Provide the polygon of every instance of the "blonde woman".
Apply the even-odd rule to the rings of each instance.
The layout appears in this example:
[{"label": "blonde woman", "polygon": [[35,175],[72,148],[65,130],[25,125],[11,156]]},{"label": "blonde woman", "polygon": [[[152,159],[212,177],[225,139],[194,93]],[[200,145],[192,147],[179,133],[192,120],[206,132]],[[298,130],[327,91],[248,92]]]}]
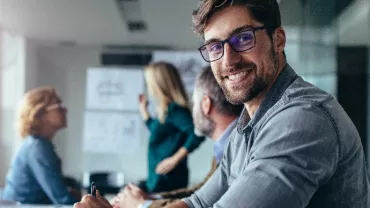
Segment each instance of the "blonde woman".
[{"label": "blonde woman", "polygon": [[53,87],[40,87],[32,90],[26,93],[19,109],[18,120],[18,129],[19,133],[24,139],[23,144],[12,163],[11,168],[7,175],[3,199],[15,201],[27,204],[72,204],[79,200],[73,197],[64,183],[61,168],[61,162],[55,151],[52,142],[51,142],[56,132],[66,127],[66,117],[67,109],[63,106],[60,98]]},{"label": "blonde woman", "polygon": [[148,104],[146,96],[141,95],[139,99],[140,103],[140,112],[150,132],[148,152],[148,179],[140,187],[147,192],[155,192],[168,191],[186,187],[188,183],[188,179],[187,154],[191,152],[195,149],[204,141],[204,137],[199,137],[194,134],[194,127],[186,93],[177,69],[171,64],[163,62],[158,62],[147,66],[144,71],[148,92],[155,100],[157,112],[157,118],[151,118],[147,109]]}]

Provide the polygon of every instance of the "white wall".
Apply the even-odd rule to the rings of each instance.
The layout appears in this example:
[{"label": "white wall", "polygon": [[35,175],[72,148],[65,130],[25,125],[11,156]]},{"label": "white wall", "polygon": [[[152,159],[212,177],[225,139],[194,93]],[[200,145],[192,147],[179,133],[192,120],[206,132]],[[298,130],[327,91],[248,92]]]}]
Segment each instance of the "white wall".
[{"label": "white wall", "polygon": [[4,31],[2,35],[2,41],[0,53],[1,59],[0,65],[1,73],[0,87],[1,99],[1,115],[0,113],[1,118],[0,158],[0,187],[4,185],[6,174],[10,165],[11,158],[15,153],[20,145],[21,141],[15,130],[15,117],[16,107],[24,91],[25,69],[25,41],[23,37]]},{"label": "white wall", "polygon": [[38,48],[39,44],[37,41],[30,39],[25,39],[25,80],[24,84],[25,88],[26,91],[35,87],[39,86],[38,81]]},{"label": "white wall", "polygon": [[[68,109],[68,128],[58,133],[55,139],[56,148],[63,162],[63,169],[65,174],[74,176],[81,179],[81,175],[83,171],[121,171],[125,173],[125,182],[130,181],[135,182],[141,179],[145,179],[147,174],[147,139],[148,135],[147,131],[143,127],[143,137],[141,140],[140,150],[133,156],[116,155],[102,155],[81,153],[82,139],[83,117],[85,97],[86,68],[99,65],[100,59],[100,49],[92,47],[52,46],[43,46],[38,48],[37,58],[38,66],[38,81],[37,85],[54,85],[58,90]],[[191,173],[190,178],[191,183],[199,182],[203,179],[210,167],[212,154],[212,141],[207,141],[195,152],[191,155],[189,164]]]}]

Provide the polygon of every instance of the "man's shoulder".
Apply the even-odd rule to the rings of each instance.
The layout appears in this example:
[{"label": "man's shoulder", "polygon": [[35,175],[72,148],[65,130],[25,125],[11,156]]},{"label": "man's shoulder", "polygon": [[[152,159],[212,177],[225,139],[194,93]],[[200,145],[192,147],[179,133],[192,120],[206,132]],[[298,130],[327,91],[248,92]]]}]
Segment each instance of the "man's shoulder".
[{"label": "man's shoulder", "polygon": [[268,120],[274,117],[278,114],[284,114],[279,117],[290,119],[295,118],[300,119],[304,119],[299,116],[312,116],[317,118],[323,116],[327,117],[329,120],[331,116],[332,118],[333,109],[343,111],[342,107],[334,97],[330,94],[320,89],[314,85],[304,80],[299,76],[285,91],[282,96],[276,104],[269,109],[262,120]]},{"label": "man's shoulder", "polygon": [[231,149],[231,153],[235,153],[236,149],[241,146],[245,146],[245,139],[244,141],[245,136],[243,132],[239,132],[238,129],[239,128],[234,128],[230,134],[229,137],[228,141],[225,143],[225,147],[224,154],[230,154],[230,150],[229,152],[226,152],[226,149]]},{"label": "man's shoulder", "polygon": [[259,127],[266,126],[269,121],[273,121],[279,118],[279,125],[284,126],[302,122],[318,124],[316,122],[328,124],[333,127],[334,124],[333,119],[333,112],[343,111],[342,107],[332,95],[305,81],[299,76],[285,91],[282,96],[276,104],[270,108],[258,124]]},{"label": "man's shoulder", "polygon": [[321,89],[314,85],[306,81],[301,77],[298,77],[285,91],[282,98],[282,101],[286,103],[288,102],[301,101],[305,101],[318,104],[326,102],[326,101],[334,99],[334,97],[330,94]]}]

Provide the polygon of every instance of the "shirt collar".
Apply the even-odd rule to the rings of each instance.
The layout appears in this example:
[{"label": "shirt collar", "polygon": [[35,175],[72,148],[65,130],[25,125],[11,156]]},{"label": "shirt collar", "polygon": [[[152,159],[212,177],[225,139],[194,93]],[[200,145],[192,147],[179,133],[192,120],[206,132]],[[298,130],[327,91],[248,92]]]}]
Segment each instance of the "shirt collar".
[{"label": "shirt collar", "polygon": [[31,138],[32,140],[36,140],[40,141],[40,142],[45,144],[53,148],[54,148],[54,144],[49,140],[42,136],[38,135],[28,135],[27,138]]},{"label": "shirt collar", "polygon": [[214,156],[218,164],[222,158],[224,150],[224,147],[228,140],[231,133],[235,127],[237,123],[238,119],[234,119],[223,132],[219,138],[218,137],[216,141],[214,144]]},{"label": "shirt collar", "polygon": [[249,115],[246,109],[244,108],[238,121],[237,127],[238,133],[243,134],[246,130],[248,126],[253,127],[265,114],[281,97],[284,93],[287,88],[295,81],[298,76],[295,72],[290,66],[291,65],[286,64],[284,68],[266,95],[264,99],[257,110],[252,119],[250,119]]}]

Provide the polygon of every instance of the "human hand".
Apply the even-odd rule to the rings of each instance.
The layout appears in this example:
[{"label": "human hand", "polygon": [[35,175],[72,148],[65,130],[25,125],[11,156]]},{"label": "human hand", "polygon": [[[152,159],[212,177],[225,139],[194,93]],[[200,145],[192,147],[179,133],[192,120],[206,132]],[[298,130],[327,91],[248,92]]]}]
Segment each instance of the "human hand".
[{"label": "human hand", "polygon": [[114,197],[110,202],[111,206],[114,208],[120,208],[119,202],[119,198],[118,195]]},{"label": "human hand", "polygon": [[177,165],[179,161],[174,157],[169,157],[163,160],[157,165],[156,169],[156,173],[159,174],[166,174],[173,170]]},{"label": "human hand", "polygon": [[119,202],[119,207],[122,208],[136,208],[141,204],[145,202],[147,196],[145,192],[144,192],[138,187],[132,184],[128,184],[124,189],[124,191],[118,194]]},{"label": "human hand", "polygon": [[85,195],[80,202],[78,202],[74,204],[74,208],[112,208],[112,207],[108,201],[109,200],[107,200],[101,196],[100,192],[97,189],[96,194],[96,198],[91,195]]},{"label": "human hand", "polygon": [[148,101],[145,95],[141,94],[139,96],[139,109],[140,113],[144,120],[147,120],[149,118],[149,114],[147,109],[148,107]]},{"label": "human hand", "polygon": [[188,208],[187,204],[184,202],[180,200],[178,201],[173,203],[169,203],[166,207],[165,205],[165,208]]}]

